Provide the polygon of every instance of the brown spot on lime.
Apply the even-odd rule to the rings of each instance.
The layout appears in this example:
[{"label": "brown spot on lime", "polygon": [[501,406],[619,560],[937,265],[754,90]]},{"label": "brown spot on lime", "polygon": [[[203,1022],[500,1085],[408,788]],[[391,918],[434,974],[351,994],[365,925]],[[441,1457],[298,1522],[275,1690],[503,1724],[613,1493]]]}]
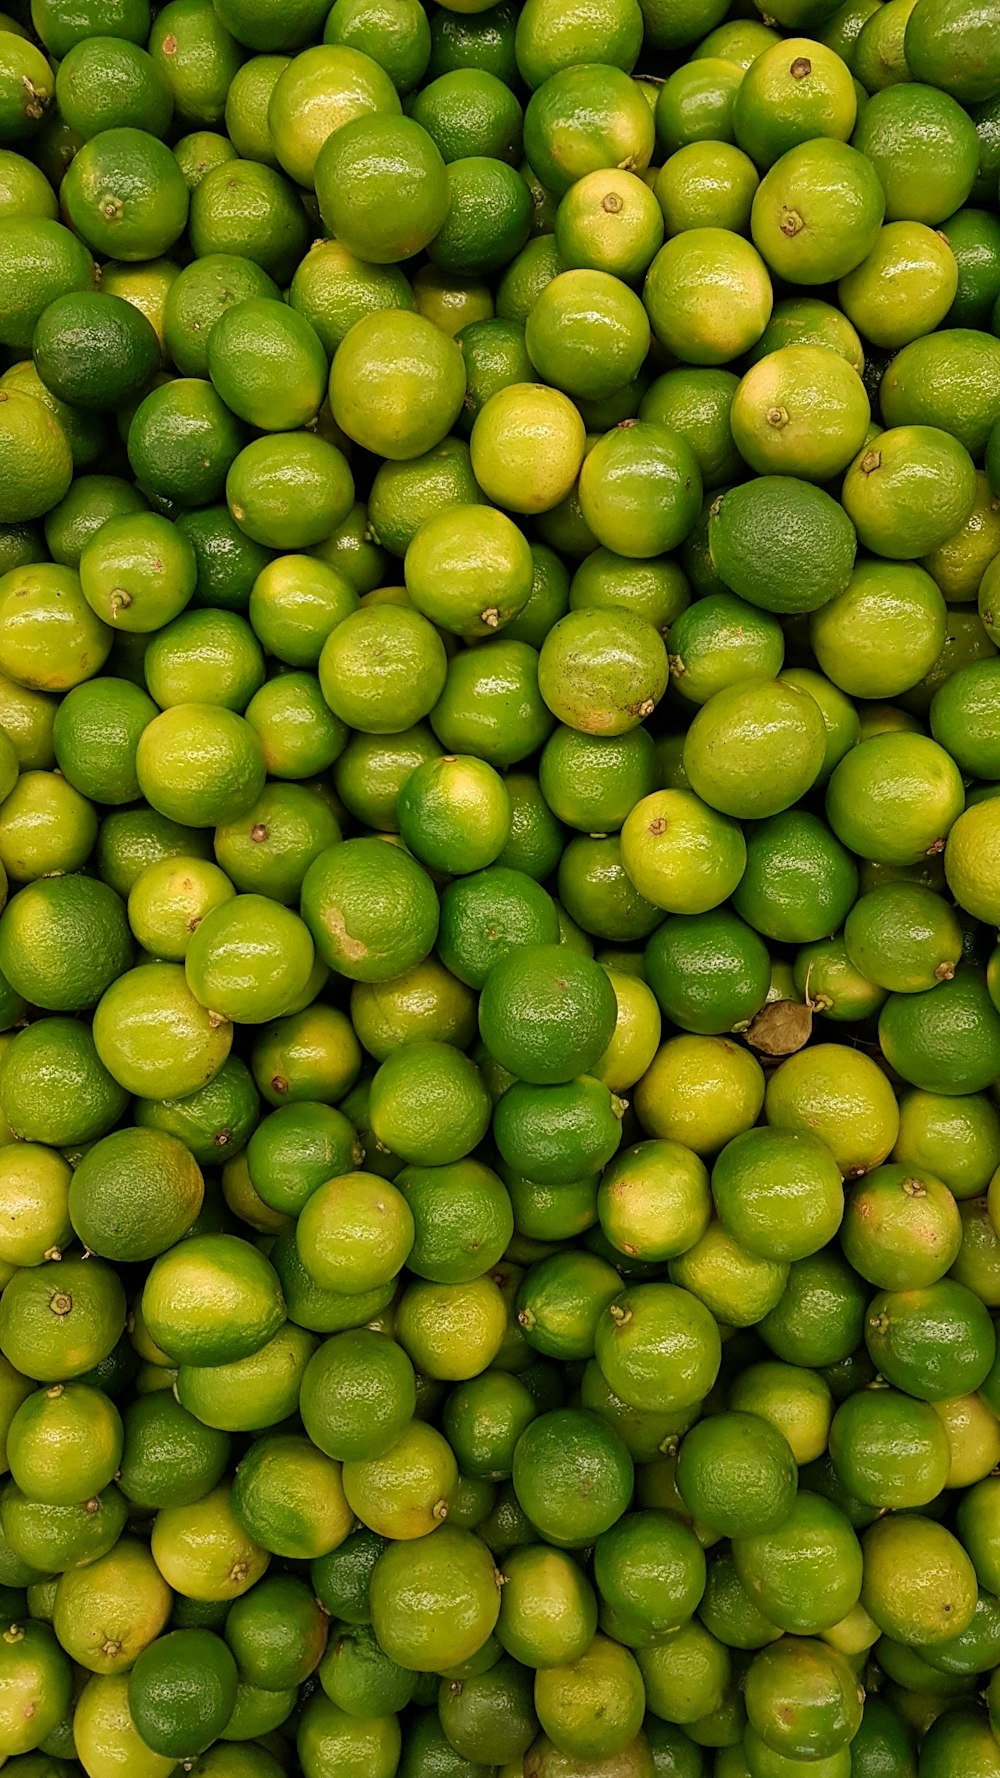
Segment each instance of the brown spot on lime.
[{"label": "brown spot on lime", "polygon": [[120,199],[110,196],[101,201],[101,211],[106,220],[111,221],[120,220],[124,212],[124,204]]},{"label": "brown spot on lime", "polygon": [[936,968],[934,972],[935,978],[939,981],[951,980],[954,976],[955,972],[955,964],[949,961],[942,961]]},{"label": "brown spot on lime", "polygon": [[209,1024],[212,1029],[218,1029],[230,1022],[224,1014],[214,1011],[209,1010],[207,1014]]},{"label": "brown spot on lime", "polygon": [[647,829],[649,834],[655,837],[661,836],[667,830],[667,822],[665,818],[661,816],[653,818],[648,824]]},{"label": "brown spot on lime", "polygon": [[789,418],[787,409],[782,406],[772,406],[767,411],[766,416],[767,424],[772,427],[778,429],[782,428],[788,424]]},{"label": "brown spot on lime", "polygon": [[797,81],[806,77],[812,72],[812,64],[810,58],[803,56],[799,56],[794,59],[790,66],[790,73],[792,78]]},{"label": "brown spot on lime", "polygon": [[934,840],[926,851],[926,856],[935,856],[943,852],[947,839],[943,836]]},{"label": "brown spot on lime", "polygon": [[491,629],[499,628],[500,623],[500,615],[499,610],[495,607],[489,607],[480,612],[480,621],[487,627]]},{"label": "brown spot on lime", "polygon": [[244,1584],[248,1577],[249,1569],[246,1561],[238,1560],[233,1564],[227,1579],[234,1585],[239,1586]]},{"label": "brown spot on lime", "polygon": [[800,213],[794,210],[786,210],[779,225],[780,231],[786,236],[791,238],[798,234],[804,226],[804,221]]},{"label": "brown spot on lime", "polygon": [[250,830],[250,838],[253,843],[257,844],[266,841],[268,837],[268,830],[265,824],[258,822],[253,824]]},{"label": "brown spot on lime", "polygon": [[860,472],[867,476],[879,468],[881,464],[881,452],[873,449],[866,452],[860,463]]},{"label": "brown spot on lime", "polygon": [[668,665],[671,676],[677,678],[683,676],[687,671],[683,656],[675,654],[668,657]]},{"label": "brown spot on lime", "polygon": [[357,960],[367,955],[367,946],[361,941],[353,937],[348,930],[342,910],[332,906],[324,915],[324,924],[333,937],[337,940],[346,957]]},{"label": "brown spot on lime", "polygon": [[166,56],[173,56],[176,52],[178,46],[176,37],[169,33],[163,40],[162,47],[162,53]]},{"label": "brown spot on lime", "polygon": [[624,430],[630,429],[639,423],[635,417],[625,419],[618,423],[617,429]]},{"label": "brown spot on lime", "polygon": [[73,1307],[73,1298],[68,1292],[56,1291],[49,1300],[49,1307],[52,1313],[62,1319],[71,1312]]},{"label": "brown spot on lime", "polygon": [[231,509],[234,520],[239,523],[245,518],[245,509],[235,504]]},{"label": "brown spot on lime", "polygon": [[655,701],[648,697],[629,707],[630,713],[644,719],[652,713],[655,707]]},{"label": "brown spot on lime", "polygon": [[618,193],[610,192],[605,195],[601,205],[605,211],[610,214],[619,214],[623,208],[623,201]]},{"label": "brown spot on lime", "polygon": [[232,1140],[232,1131],[227,1128],[218,1131],[213,1140],[215,1146],[221,1148],[229,1145]]},{"label": "brown spot on lime", "polygon": [[922,1181],[910,1175],[903,1181],[902,1186],[903,1193],[907,1196],[914,1199],[926,1197],[926,1187]]},{"label": "brown spot on lime", "polygon": [[286,1077],[279,1074],[272,1077],[270,1083],[273,1091],[279,1094],[284,1094],[288,1092],[289,1088],[289,1083]]}]

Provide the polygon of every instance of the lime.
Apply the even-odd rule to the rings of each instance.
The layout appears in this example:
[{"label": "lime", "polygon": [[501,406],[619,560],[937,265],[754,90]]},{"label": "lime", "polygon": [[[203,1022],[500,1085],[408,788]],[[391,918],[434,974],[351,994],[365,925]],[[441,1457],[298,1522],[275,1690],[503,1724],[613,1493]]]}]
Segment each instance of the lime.
[{"label": "lime", "polygon": [[[46,387],[60,400],[87,409],[112,409],[133,404],[146,390],[161,362],[157,338],[149,322],[134,305],[117,296],[83,291],[59,297],[44,310],[36,326],[32,352],[38,373]],[[101,376],[96,375],[96,365],[100,364]]]},{"label": "lime", "polygon": [[612,168],[593,171],[576,182],[560,201],[555,220],[555,240],[561,263],[568,269],[602,271],[627,280],[637,279],[647,268],[662,242],[664,229],[659,206],[645,181],[627,170]]},{"label": "lime", "polygon": [[654,144],[653,114],[640,90],[621,69],[594,62],[581,62],[552,72],[532,93],[524,118],[524,147],[529,164],[545,188],[560,196],[585,174],[612,166],[639,172],[650,162]]},{"label": "lime", "polygon": [[393,461],[420,455],[441,441],[457,418],[465,392],[465,373],[460,349],[422,316],[397,308],[358,319],[338,349],[331,374],[330,395],[333,416],[347,434],[365,447]]},{"label": "lime", "polygon": [[[153,703],[140,688],[123,679],[103,675],[74,688],[73,694],[62,699],[51,731],[57,765],[72,787],[91,799],[111,806],[131,802],[138,798],[138,782],[135,772],[135,756],[141,731],[156,713]],[[113,751],[113,762],[109,761],[108,752]]]},{"label": "lime", "polygon": [[865,1339],[874,1363],[889,1383],[924,1401],[940,1401],[978,1388],[992,1364],[995,1346],[992,1327],[982,1301],[964,1286],[946,1278],[925,1287],[895,1292],[884,1292],[872,1299],[866,1321]]},{"label": "lime", "polygon": [[224,1728],[235,1704],[237,1676],[235,1660],[224,1642],[211,1631],[199,1629],[176,1630],[158,1640],[140,1654],[128,1680],[129,1708],[143,1742],[154,1751],[167,1756],[190,1758],[204,1750]]},{"label": "lime", "polygon": [[827,793],[827,816],[839,838],[862,856],[873,857],[886,864],[909,865],[943,850],[942,843],[962,808],[963,792],[959,773],[949,755],[928,737],[899,731],[872,736],[844,757],[833,773]]},{"label": "lime", "polygon": [[947,1480],[949,1458],[947,1434],[931,1405],[915,1402],[895,1390],[883,1388],[856,1392],[838,1407],[830,1432],[831,1457],[840,1480],[854,1497],[882,1510],[889,1508],[908,1509],[926,1504],[936,1496]]},{"label": "lime", "polygon": [[891,994],[880,1016],[880,1041],[887,1060],[913,1085],[925,1090],[952,1093],[978,1092],[990,1082],[992,1062],[1000,1051],[1000,1022],[981,975],[966,968],[933,989],[914,994]]},{"label": "lime", "polygon": [[324,27],[324,41],[349,45],[367,54],[388,72],[398,90],[403,93],[417,85],[426,70],[431,48],[431,37],[426,15],[418,0],[396,0],[388,5],[383,0],[337,0]]},{"label": "lime", "polygon": [[791,474],[824,483],[845,469],[865,441],[869,418],[869,402],[858,374],[840,356],[815,345],[786,346],[761,358],[743,378],[733,398],[731,417],[734,441],[743,458],[760,474]]},{"label": "lime", "polygon": [[752,64],[738,90],[733,109],[733,126],[736,142],[762,169],[770,166],[788,150],[803,142],[826,137],[846,142],[855,126],[857,103],[850,69],[836,52],[806,37],[793,37],[764,51]]},{"label": "lime", "polygon": [[620,1753],[632,1743],[642,1721],[645,1693],[641,1674],[633,1656],[618,1643],[598,1634],[585,1652],[569,1665],[544,1668],[535,1676],[535,1706],[544,1731],[554,1736],[557,1747],[569,1756],[604,1763],[607,1758]]},{"label": "lime", "polygon": [[706,56],[694,59],[675,70],[657,91],[655,113],[658,143],[668,156],[681,147],[704,139],[731,141],[733,132],[733,112],[735,97],[744,77],[744,71],[726,58]]},{"label": "lime", "polygon": [[963,205],[972,188],[978,162],[978,141],[968,116],[949,94],[908,79],[873,94],[861,111],[853,141],[876,172],[885,193],[887,221],[901,219],[935,225]]},{"label": "lime", "polygon": [[378,64],[358,49],[324,44],[303,50],[279,72],[267,110],[268,132],[279,164],[299,185],[309,188],[314,182],[318,155],[328,138],[353,120],[373,114],[398,114],[401,106],[391,79]]},{"label": "lime", "polygon": [[830,1149],[844,1175],[855,1176],[884,1161],[898,1132],[898,1115],[894,1094],[881,1071],[868,1056],[846,1051],[839,1045],[821,1044],[787,1058],[771,1076],[765,1102],[767,1121],[774,1126],[815,1135]]},{"label": "lime", "polygon": [[7,1453],[11,1474],[17,1486],[34,1500],[53,1505],[70,1505],[101,1492],[115,1476],[122,1450],[122,1424],[116,1409],[104,1395],[82,1383],[58,1384],[29,1396],[15,1413],[7,1432]]},{"label": "lime", "polygon": [[869,256],[840,282],[838,294],[846,312],[865,337],[882,347],[901,347],[938,325],[950,311],[958,285],[958,266],[948,242],[924,223],[895,221],[883,228]]},{"label": "lime", "polygon": [[94,1004],[133,958],[131,940],[121,900],[106,884],[81,876],[42,878],[19,891],[8,904],[0,920],[0,968],[17,992],[36,1006],[55,1011],[78,1011]]},{"label": "lime", "polygon": [[[648,271],[642,295],[654,333],[661,344],[683,362],[704,365],[723,365],[755,345],[763,332],[772,310],[772,289],[767,269],[757,250],[739,235],[723,228],[701,226],[674,236],[657,254]],[[710,300],[706,302],[706,279],[711,268]]]},{"label": "lime", "polygon": [[738,1575],[755,1602],[771,1621],[798,1636],[810,1635],[834,1625],[858,1600],[862,1577],[862,1552],[851,1526],[837,1507],[823,1497],[803,1490],[798,1494],[787,1518],[777,1530],[735,1539],[733,1553]]},{"label": "lime", "polygon": [[807,1762],[823,1761],[851,1742],[860,1722],[865,1692],[845,1657],[818,1641],[785,1637],[756,1655],[747,1676],[746,1701],[751,1733],[759,1735],[764,1747],[795,1762],[804,1754]]},{"label": "lime", "polygon": [[124,1112],[127,1096],[101,1061],[88,1028],[69,1019],[43,1019],[19,1032],[7,1046],[0,1067],[0,1106],[10,1130],[20,1140],[60,1146],[89,1142],[111,1129]]},{"label": "lime", "polygon": [[188,192],[179,168],[169,149],[146,130],[123,127],[106,128],[88,141],[71,162],[64,194],[65,209],[75,227],[92,250],[127,261],[146,260],[167,252],[183,231],[188,217]]},{"label": "lime", "polygon": [[[475,419],[471,437],[472,465],[477,481],[488,497],[509,510],[534,512],[552,509],[571,492],[584,455],[584,425],[572,402],[558,391],[538,384],[516,382],[498,390],[484,402]],[[545,316],[537,317],[538,305],[530,312],[541,328]],[[565,374],[553,379],[565,387]],[[546,288],[551,291],[559,280]]]},{"label": "lime", "polygon": [[92,289],[95,282],[95,263],[83,242],[58,222],[45,219],[4,217],[5,268],[0,281],[0,337],[6,345],[29,350],[34,328],[42,312],[54,300],[65,293]]},{"label": "lime", "polygon": [[232,1493],[232,1509],[235,1521],[263,1550],[299,1560],[311,1560],[328,1552],[343,1540],[351,1526],[351,1512],[342,1489],[340,1466],[327,1459],[304,1436],[274,1433],[255,1440],[236,1470]]},{"label": "lime", "polygon": [[185,1146],[173,1136],[150,1129],[124,1129],[107,1136],[90,1148],[75,1170],[69,1196],[69,1210],[74,1229],[88,1250],[118,1262],[151,1259],[181,1239],[190,1229],[201,1209],[204,1191],[201,1171]]},{"label": "lime", "polygon": [[350,1293],[367,1292],[396,1277],[413,1243],[413,1218],[405,1199],[390,1182],[364,1172],[346,1172],[320,1186],[309,1196],[301,1212],[296,1232],[298,1252],[312,1279],[324,1289]]},{"label": "lime", "polygon": [[818,1367],[838,1364],[855,1351],[863,1335],[867,1290],[836,1250],[832,1248],[791,1265],[783,1300],[766,1316],[760,1332],[775,1355],[791,1363]]},{"label": "lime", "polygon": [[445,1525],[428,1535],[388,1545],[374,1567],[370,1597],[373,1626],[380,1645],[390,1658],[416,1672],[435,1672],[475,1656],[491,1633],[499,1612],[499,1577],[488,1549],[474,1534]]},{"label": "lime", "polygon": [[323,219],[336,239],[357,256],[378,264],[395,263],[413,256],[431,241],[445,221],[450,198],[443,160],[429,133],[411,118],[373,114],[346,123],[326,140],[315,166],[316,193]]},{"label": "lime", "polygon": [[[327,379],[327,359],[322,344],[308,321],[295,309],[263,296],[254,296],[227,307],[210,328],[207,357],[208,374],[226,405],[248,423],[274,431],[289,430],[312,422],[324,398]],[[215,498],[221,490],[221,485],[205,498]],[[176,384],[170,387],[176,400]],[[236,455],[237,443],[229,459]]]},{"label": "lime", "polygon": [[0,1666],[4,1679],[5,1704],[2,1722],[3,1739],[13,1754],[27,1754],[52,1735],[60,1721],[69,1714],[72,1704],[72,1669],[49,1626],[30,1621],[9,1625],[0,1638]]},{"label": "lime", "polygon": [[794,1496],[797,1469],[790,1448],[782,1433],[755,1415],[731,1411],[704,1420],[683,1437],[678,1457],[677,1483],[685,1503],[695,1520],[719,1535],[741,1538],[779,1529],[790,1511]]},{"label": "lime", "polygon": [[612,1427],[584,1409],[562,1409],[538,1416],[524,1431],[514,1452],[514,1486],[524,1510],[549,1541],[568,1548],[586,1544],[612,1524],[627,1507],[632,1488],[632,1462],[621,1439]]},{"label": "lime", "polygon": [[[275,170],[250,159],[224,162],[208,173],[191,193],[190,240],[199,259],[209,255],[214,260],[235,256],[254,262],[259,271],[280,282],[289,280],[310,239],[305,214],[295,189]],[[246,295],[272,295],[255,277],[255,289],[245,291]]]},{"label": "lime", "polygon": [[256,1352],[276,1333],[284,1319],[284,1306],[277,1276],[263,1255],[247,1242],[228,1234],[197,1235],[161,1256],[147,1278],[142,1297],[143,1316],[152,1338],[175,1363],[200,1364],[227,1363]]},{"label": "lime", "polygon": [[771,272],[798,285],[820,285],[843,277],[865,259],[875,244],[886,210],[886,200],[876,167],[858,148],[824,136],[789,148],[766,173],[753,200],[751,226],[754,242]]},{"label": "lime", "polygon": [[946,1528],[918,1514],[884,1518],[865,1534],[865,1576],[862,1597],[864,1605],[884,1633],[917,1648],[960,1633],[970,1622],[976,1603],[975,1571],[961,1544]]},{"label": "lime", "polygon": [[[854,564],[856,537],[851,522],[827,493],[793,477],[767,475],[733,488],[715,498],[710,509],[709,542],[713,566],[729,588],[750,603],[780,613],[815,610],[846,589]],[[796,552],[797,572],[792,582],[788,577],[788,549]]]}]

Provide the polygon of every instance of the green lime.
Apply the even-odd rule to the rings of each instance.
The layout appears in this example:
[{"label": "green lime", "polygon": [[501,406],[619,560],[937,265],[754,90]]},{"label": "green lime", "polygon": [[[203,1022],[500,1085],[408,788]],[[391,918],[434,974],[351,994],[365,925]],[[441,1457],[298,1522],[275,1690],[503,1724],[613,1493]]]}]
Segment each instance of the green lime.
[{"label": "green lime", "polygon": [[755,1255],[775,1261],[800,1260],[824,1247],[837,1231],[843,1214],[843,1194],[839,1167],[824,1143],[809,1133],[774,1128],[744,1132],[724,1148],[712,1171],[712,1192],[722,1222],[732,1236]]},{"label": "green lime", "polygon": [[28,1754],[52,1734],[60,1721],[70,1713],[72,1705],[72,1667],[48,1625],[29,1621],[10,1625],[0,1638],[0,1670],[4,1679],[5,1705],[2,1717],[2,1735],[12,1754]]},{"label": "green lime", "polygon": [[653,113],[637,84],[621,69],[593,61],[559,68],[546,77],[531,96],[524,118],[524,149],[529,163],[543,186],[559,197],[584,175],[608,166],[641,172],[650,161],[654,145]]},{"label": "green lime", "polygon": [[727,58],[704,56],[691,60],[675,70],[657,90],[655,116],[658,143],[667,157],[683,146],[703,140],[731,142],[733,135],[733,114],[735,98],[744,78],[744,70]]},{"label": "green lime", "polygon": [[916,1508],[935,1498],[947,1481],[949,1461],[948,1438],[932,1406],[917,1402],[893,1389],[862,1390],[848,1397],[837,1410],[830,1431],[830,1455],[840,1480],[854,1497],[882,1510]]},{"label": "green lime", "polygon": [[309,1440],[299,1435],[272,1433],[255,1440],[236,1470],[232,1494],[232,1511],[238,1526],[263,1549],[288,1558],[311,1560],[324,1554],[343,1540],[351,1526],[352,1515],[342,1489],[340,1468],[316,1449]]},{"label": "green lime", "polygon": [[324,26],[324,42],[349,45],[371,56],[390,76],[400,93],[407,92],[417,85],[425,73],[431,50],[431,36],[426,14],[417,0],[343,0],[336,0]]},{"label": "green lime", "polygon": [[204,1425],[227,1431],[252,1431],[281,1422],[296,1408],[303,1374],[316,1345],[310,1334],[288,1321],[264,1346],[248,1357],[217,1365],[181,1365],[174,1387],[181,1402]]},{"label": "green lime", "polygon": [[[732,231],[716,227],[700,227],[676,235],[658,252],[647,273],[643,295],[654,333],[661,344],[683,362],[711,366],[725,364],[757,343],[772,312],[772,290],[767,270],[755,247]],[[712,267],[711,303],[705,303],[706,273]]]},{"label": "green lime", "polygon": [[[276,295],[276,288],[266,273],[251,259],[225,253],[207,253],[184,268],[170,289],[165,307],[164,322],[167,349],[182,376],[206,378],[208,374],[208,340],[215,322],[232,307],[252,298],[266,298]],[[170,0],[171,5],[186,4],[188,0]]]},{"label": "green lime", "polygon": [[564,1753],[577,1759],[604,1762],[632,1744],[642,1723],[645,1695],[642,1676],[633,1656],[620,1644],[598,1633],[586,1651],[570,1664],[540,1669],[535,1682],[535,1704],[542,1727]]},{"label": "green lime", "polygon": [[4,344],[24,350],[30,349],[34,328],[45,308],[55,299],[70,292],[94,289],[96,267],[89,251],[80,239],[56,221],[31,217],[4,218],[5,264],[0,280],[0,336]]},{"label": "green lime", "polygon": [[[727,586],[752,604],[780,613],[815,610],[846,589],[853,568],[856,539],[852,523],[827,493],[795,478],[768,474],[718,495],[710,508],[709,540],[712,562]],[[797,575],[790,581],[787,564],[789,548],[796,552]]]},{"label": "green lime", "polygon": [[766,1315],[761,1327],[762,1337],[777,1357],[794,1364],[816,1368],[838,1364],[854,1352],[862,1341],[868,1292],[862,1282],[833,1247],[791,1265],[785,1291],[780,1303]]},{"label": "green lime", "polygon": [[778,1529],[735,1539],[733,1553],[738,1575],[759,1608],[778,1626],[799,1636],[814,1634],[837,1623],[858,1600],[862,1576],[862,1552],[850,1524],[836,1506],[819,1495],[803,1490],[798,1494],[786,1519]]},{"label": "green lime", "polygon": [[804,1753],[807,1762],[826,1762],[827,1757],[847,1747],[859,1726],[865,1693],[847,1659],[836,1651],[815,1640],[785,1637],[755,1655],[747,1676],[746,1703],[751,1735],[759,1736],[764,1749],[797,1762]]},{"label": "green lime", "polygon": [[[288,281],[308,245],[309,229],[298,192],[276,170],[251,159],[224,162],[208,173],[191,193],[190,240],[198,259],[209,255],[214,261],[235,256],[252,262],[269,277],[281,283]],[[272,295],[271,289],[260,289],[262,280],[258,277],[246,295]]]},{"label": "green lime", "polygon": [[11,1131],[18,1140],[43,1142],[56,1147],[90,1142],[113,1127],[124,1113],[128,1096],[103,1064],[87,1027],[68,1018],[42,1019],[18,1032],[4,1051],[0,1065],[0,1108]]},{"label": "green lime", "polygon": [[73,459],[69,440],[63,427],[44,403],[9,385],[0,390],[0,461],[3,465],[5,486],[0,502],[0,520],[16,523],[40,517],[61,502],[68,491]]},{"label": "green lime", "polygon": [[123,679],[101,676],[79,685],[61,701],[53,723],[52,736],[56,764],[72,787],[92,800],[114,806],[137,800],[139,791],[135,768],[135,756],[141,732],[156,713],[155,706],[142,689]]},{"label": "green lime", "polygon": [[200,1169],[182,1143],[170,1135],[150,1129],[127,1129],[113,1133],[91,1147],[75,1169],[70,1190],[69,1209],[74,1228],[87,1249],[118,1262],[151,1259],[184,1237],[201,1209],[204,1188]]},{"label": "green lime", "polygon": [[350,1293],[368,1292],[396,1277],[413,1243],[413,1219],[405,1200],[391,1183],[366,1172],[346,1172],[318,1187],[308,1198],[299,1217],[296,1235],[299,1254],[311,1277],[324,1289]]},{"label": "green lime", "polygon": [[167,252],[183,231],[188,218],[189,193],[171,150],[146,130],[116,126],[102,131],[84,145],[69,166],[63,200],[69,219],[92,250],[126,261],[150,259]]},{"label": "green lime", "polygon": [[128,908],[129,923],[140,944],[152,955],[170,961],[182,962],[194,932],[202,919],[217,906],[234,896],[233,885],[218,867],[203,860],[183,856],[158,859],[142,869],[129,895]]},{"label": "green lime", "polygon": [[[771,272],[798,285],[820,285],[842,277],[859,265],[873,248],[886,212],[886,200],[876,167],[859,148],[824,136],[792,146],[766,173],[754,198],[751,219],[752,238]],[[865,128],[862,120],[857,135]]]},{"label": "green lime", "polygon": [[868,1055],[833,1044],[816,1044],[784,1060],[769,1079],[765,1103],[767,1121],[774,1126],[818,1137],[830,1150],[845,1176],[856,1177],[885,1160],[895,1139],[899,1121],[894,1092],[882,1071]]},{"label": "green lime", "polygon": [[935,226],[964,204],[971,190],[978,166],[978,140],[970,118],[949,94],[918,82],[916,77],[874,93],[861,110],[853,141],[876,172],[885,193],[887,222],[903,219]]},{"label": "green lime", "polygon": [[564,1547],[582,1546],[610,1527],[628,1505],[632,1489],[632,1462],[616,1430],[591,1413],[581,1409],[562,1409],[540,1415],[526,1428],[515,1449],[513,1476],[517,1497],[531,1520],[548,1540]]},{"label": "green lime", "polygon": [[145,392],[160,364],[160,350],[153,328],[136,306],[117,296],[84,291],[59,297],[44,310],[35,329],[32,349],[37,371],[46,387],[60,400],[88,410],[131,406]]},{"label": "green lime", "polygon": [[95,1004],[112,981],[132,962],[131,940],[121,900],[106,884],[80,876],[42,878],[19,891],[8,904],[0,921],[0,968],[19,994],[36,1006],[55,1011],[78,1011]]},{"label": "green lime", "polygon": [[973,1566],[961,1544],[947,1529],[931,1520],[915,1514],[887,1517],[869,1529],[864,1538],[865,1572],[862,1602],[882,1631],[899,1641],[918,1648],[960,1633],[969,1624],[976,1605],[977,1590]]},{"label": "green lime", "polygon": [[288,1575],[271,1575],[234,1602],[226,1617],[225,1636],[246,1682],[273,1690],[291,1689],[304,1682],[317,1667],[326,1645],[327,1625],[320,1606],[302,1580]]},{"label": "green lime", "polygon": [[116,1409],[106,1396],[82,1383],[56,1384],[27,1397],[15,1414],[7,1431],[7,1455],[11,1474],[18,1487],[35,1501],[55,1505],[70,1505],[101,1492],[115,1476],[122,1451],[122,1424]]},{"label": "green lime", "polygon": [[945,750],[925,736],[900,731],[874,735],[847,754],[833,772],[827,794],[827,816],[838,837],[863,857],[873,857],[885,864],[912,865],[943,850],[942,843],[963,806],[963,789],[957,768]]},{"label": "green lime", "polygon": [[465,372],[460,348],[424,317],[393,309],[363,317],[355,323],[337,351],[329,385],[333,416],[345,432],[366,448],[394,461],[419,456],[440,442],[458,417],[465,393]]},{"label": "green lime", "polygon": [[237,1672],[235,1660],[223,1640],[208,1629],[176,1630],[156,1641],[140,1654],[128,1679],[129,1709],[143,1742],[155,1752],[171,1757],[192,1758],[213,1742],[229,1720],[236,1697]]},{"label": "green lime", "polygon": [[430,134],[411,118],[372,114],[345,124],[326,140],[315,166],[316,193],[323,219],[336,239],[357,256],[378,264],[398,263],[420,251],[436,236],[447,215],[449,196],[444,162]]},{"label": "green lime", "polygon": [[416,1672],[438,1672],[476,1655],[496,1625],[500,1602],[499,1576],[488,1548],[473,1534],[446,1525],[423,1537],[389,1544],[374,1567],[370,1594],[373,1625],[379,1644],[390,1658]]},{"label": "green lime", "polygon": [[228,1234],[196,1235],[160,1256],[147,1278],[142,1297],[143,1316],[153,1341],[177,1363],[198,1364],[228,1363],[256,1352],[277,1332],[285,1317],[279,1281],[270,1264],[252,1244]]},{"label": "green lime", "polygon": [[0,1340],[5,1355],[18,1370],[42,1383],[60,1383],[83,1375],[110,1353],[124,1328],[126,1300],[118,1277],[100,1262],[69,1258],[19,1270],[4,1293],[8,1299],[0,1307]]}]

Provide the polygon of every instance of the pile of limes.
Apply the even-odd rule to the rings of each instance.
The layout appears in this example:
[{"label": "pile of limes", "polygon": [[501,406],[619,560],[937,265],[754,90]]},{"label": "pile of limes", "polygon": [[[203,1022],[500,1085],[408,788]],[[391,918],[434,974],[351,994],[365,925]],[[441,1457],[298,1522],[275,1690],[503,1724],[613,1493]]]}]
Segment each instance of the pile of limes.
[{"label": "pile of limes", "polygon": [[22,0],[0,19],[0,1371],[0,1763],[17,1778],[1000,1778],[1000,0],[602,0],[166,0]]}]

